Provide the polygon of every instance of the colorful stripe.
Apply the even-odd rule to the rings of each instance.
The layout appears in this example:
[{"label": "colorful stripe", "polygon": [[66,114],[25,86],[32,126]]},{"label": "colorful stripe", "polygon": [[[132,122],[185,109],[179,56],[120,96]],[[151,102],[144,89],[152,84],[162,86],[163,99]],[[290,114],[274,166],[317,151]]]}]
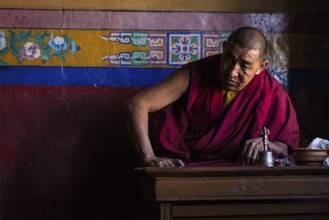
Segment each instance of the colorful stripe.
[{"label": "colorful stripe", "polygon": [[[62,30],[56,29],[0,29],[0,65],[21,66],[58,66],[87,67],[126,67],[167,68],[180,66],[192,61],[205,57],[219,53],[222,49],[222,44],[227,38],[230,32],[203,32],[152,31],[137,31],[127,30],[123,31],[111,30],[70,30],[66,29]],[[279,67],[284,68],[288,66],[294,68],[329,68],[327,47],[329,40],[327,35],[313,34],[284,34],[266,33],[271,44],[269,54],[273,57],[271,67],[275,68]],[[291,48],[297,48],[304,53],[292,53]],[[32,51],[29,56],[28,51]]]},{"label": "colorful stripe", "polygon": [[[328,37],[329,29],[322,25],[324,18],[329,18],[329,14],[250,13],[225,13],[148,11],[148,12],[127,11],[37,10],[0,9],[0,65],[7,68],[0,68],[2,84],[12,84],[43,85],[99,85],[126,86],[133,85],[140,86],[154,84],[158,79],[162,79],[177,68],[189,62],[221,52],[223,43],[227,38],[231,31],[240,26],[249,25],[262,29],[271,43],[269,49],[269,54],[271,58],[271,68],[284,85],[288,85],[287,77],[293,69],[300,71],[315,69],[325,70],[329,68]],[[91,80],[92,76],[96,79]]]},{"label": "colorful stripe", "polygon": [[96,0],[92,1],[86,0],[73,0],[69,1],[65,0],[35,0],[31,1],[21,0],[4,0],[0,2],[0,8],[14,8],[37,9],[60,9],[89,10],[111,10],[156,11],[189,11],[224,12],[279,12],[312,13],[328,13],[328,4],[322,0],[314,0],[310,1],[304,0],[296,0],[292,1],[282,0],[248,0],[247,6],[245,0],[209,0],[205,1],[195,0],[156,0],[158,1],[150,0]]}]

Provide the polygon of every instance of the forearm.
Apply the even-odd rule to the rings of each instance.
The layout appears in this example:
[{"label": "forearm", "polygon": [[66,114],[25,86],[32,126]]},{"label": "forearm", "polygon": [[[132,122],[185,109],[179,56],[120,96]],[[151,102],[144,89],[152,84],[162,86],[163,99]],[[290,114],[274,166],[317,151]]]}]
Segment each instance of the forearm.
[{"label": "forearm", "polygon": [[275,156],[279,155],[280,154],[286,155],[287,157],[288,153],[288,145],[282,142],[278,141],[273,141],[275,142],[269,142],[269,147],[274,155]]},{"label": "forearm", "polygon": [[127,125],[128,134],[133,145],[139,157],[143,163],[149,158],[154,156],[154,152],[149,138],[148,131],[148,112],[142,108],[138,107],[132,103],[128,103],[126,107],[127,115],[126,121]]},{"label": "forearm", "polygon": [[129,100],[126,104],[127,127],[130,139],[139,156],[144,163],[144,165],[151,166],[167,167],[174,166],[180,166],[184,165],[183,162],[178,159],[172,158],[157,158],[153,150],[149,136],[148,129],[148,114],[159,110],[179,99],[187,89],[189,84],[189,70],[181,70],[183,71],[178,71],[172,74],[165,80],[140,92]]}]

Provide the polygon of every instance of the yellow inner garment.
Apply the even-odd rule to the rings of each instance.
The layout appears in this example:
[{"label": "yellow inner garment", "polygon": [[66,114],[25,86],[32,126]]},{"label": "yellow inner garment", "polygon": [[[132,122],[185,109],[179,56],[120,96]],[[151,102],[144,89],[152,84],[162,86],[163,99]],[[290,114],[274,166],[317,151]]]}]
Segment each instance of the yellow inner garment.
[{"label": "yellow inner garment", "polygon": [[224,109],[226,110],[231,103],[232,103],[236,96],[237,94],[238,96],[239,92],[229,91],[223,90],[222,93],[223,93],[224,101]]}]

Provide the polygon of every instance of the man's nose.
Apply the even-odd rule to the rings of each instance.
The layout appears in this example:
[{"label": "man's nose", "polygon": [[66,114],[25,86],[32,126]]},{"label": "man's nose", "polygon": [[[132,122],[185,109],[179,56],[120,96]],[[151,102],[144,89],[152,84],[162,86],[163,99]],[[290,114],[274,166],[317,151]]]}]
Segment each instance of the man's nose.
[{"label": "man's nose", "polygon": [[232,65],[228,72],[230,78],[231,77],[237,77],[240,70],[240,67],[238,62],[236,62],[233,64]]}]

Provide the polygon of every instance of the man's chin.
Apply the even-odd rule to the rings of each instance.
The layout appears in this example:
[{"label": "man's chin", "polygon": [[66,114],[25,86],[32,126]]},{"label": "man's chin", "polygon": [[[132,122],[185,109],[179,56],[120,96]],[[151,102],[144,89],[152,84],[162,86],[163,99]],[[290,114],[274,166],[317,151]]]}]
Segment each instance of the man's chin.
[{"label": "man's chin", "polygon": [[240,89],[235,86],[226,85],[225,87],[224,85],[224,89],[228,91],[238,92],[239,90]]}]

